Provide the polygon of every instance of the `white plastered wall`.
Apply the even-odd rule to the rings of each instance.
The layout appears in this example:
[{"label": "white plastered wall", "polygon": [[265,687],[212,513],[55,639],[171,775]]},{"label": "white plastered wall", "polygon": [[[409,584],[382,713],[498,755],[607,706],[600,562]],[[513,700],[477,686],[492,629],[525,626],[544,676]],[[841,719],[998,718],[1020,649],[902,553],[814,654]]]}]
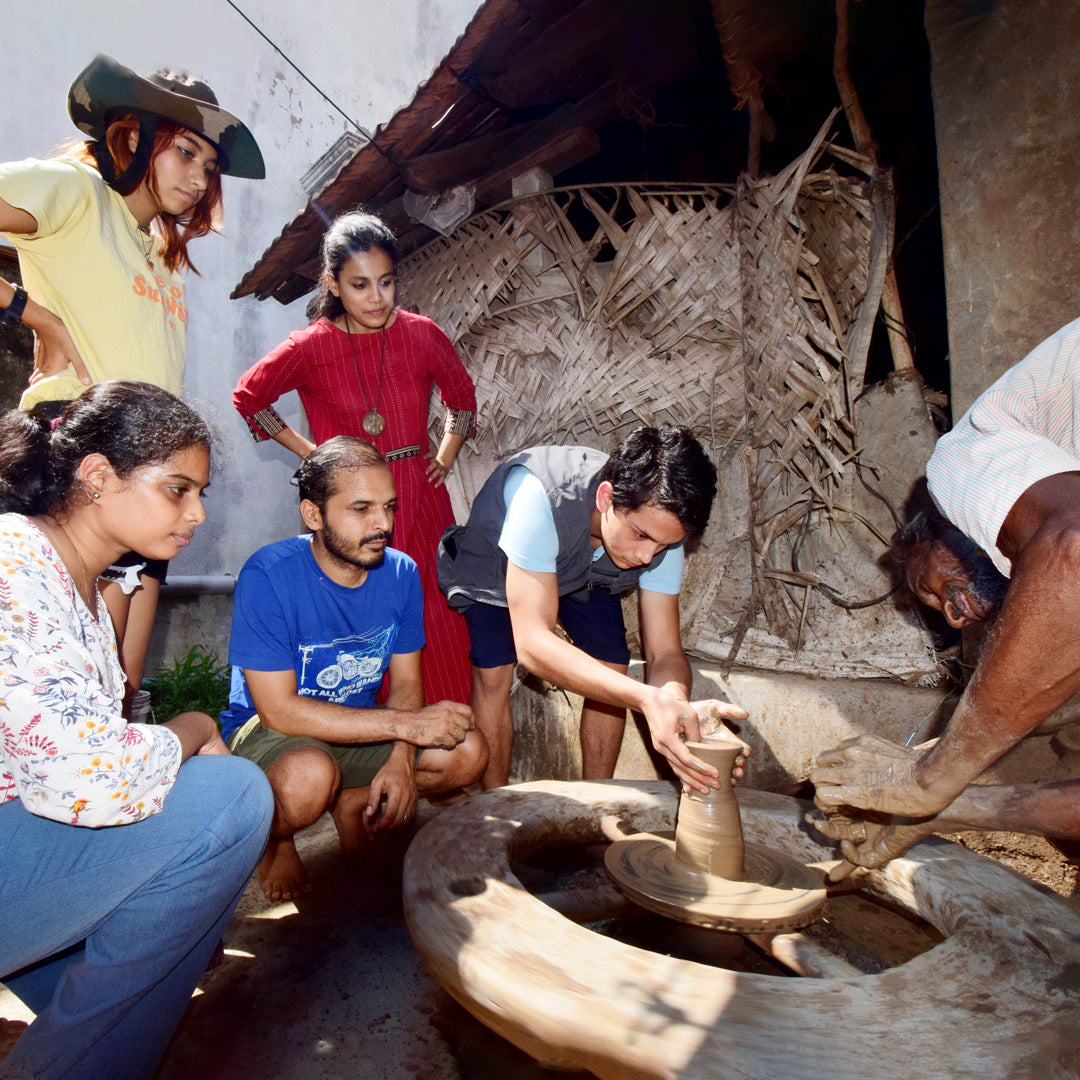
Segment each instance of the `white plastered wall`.
[{"label": "white plastered wall", "polygon": [[[298,180],[350,125],[224,0],[38,0],[18,6],[18,20],[6,20],[3,107],[0,111],[0,160],[48,156],[54,147],[79,135],[65,112],[70,81],[96,53],[103,52],[142,74],[164,65],[189,69],[210,83],[223,106],[241,117],[255,132],[268,168],[264,182],[224,177],[225,234],[195,241],[190,252],[202,276],[188,279],[189,337],[186,396],[220,431],[219,456],[207,505],[208,519],[191,546],[172,563],[172,575],[236,574],[249,554],[258,547],[299,530],[295,491],[287,482],[297,461],[274,443],[255,446],[229,400],[237,377],[291,331],[305,325],[303,298],[284,308],[275,301],[229,300],[230,291],[308,199]],[[464,30],[479,6],[478,0],[396,0],[392,5],[366,0],[351,4],[281,0],[237,0],[237,5],[350,117],[370,132],[409,102]],[[300,413],[293,394],[279,410],[295,423]],[[167,643],[155,642],[155,653],[173,653]]]}]

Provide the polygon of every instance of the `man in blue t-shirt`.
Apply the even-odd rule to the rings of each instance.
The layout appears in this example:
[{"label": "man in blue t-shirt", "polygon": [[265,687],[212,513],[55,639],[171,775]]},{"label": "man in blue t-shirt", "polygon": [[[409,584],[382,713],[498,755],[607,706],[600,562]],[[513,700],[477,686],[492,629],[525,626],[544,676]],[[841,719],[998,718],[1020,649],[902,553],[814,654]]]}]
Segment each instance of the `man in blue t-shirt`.
[{"label": "man in blue t-shirt", "polygon": [[[265,769],[275,795],[275,814],[267,849],[257,871],[265,895],[272,900],[293,899],[310,887],[292,836],[329,810],[338,830],[343,854],[357,856],[368,834],[409,822],[419,795],[446,797],[476,780],[485,768],[488,750],[467,706],[449,700],[425,706],[419,656],[424,643],[422,591],[416,565],[408,556],[389,547],[397,498],[390,472],[378,450],[362,440],[341,435],[318,447],[297,470],[301,515],[310,533],[263,547],[249,558],[237,580],[229,655],[233,670],[229,709],[222,713],[223,734],[231,750]],[[388,671],[391,685],[384,707],[376,707],[376,695]]]}]

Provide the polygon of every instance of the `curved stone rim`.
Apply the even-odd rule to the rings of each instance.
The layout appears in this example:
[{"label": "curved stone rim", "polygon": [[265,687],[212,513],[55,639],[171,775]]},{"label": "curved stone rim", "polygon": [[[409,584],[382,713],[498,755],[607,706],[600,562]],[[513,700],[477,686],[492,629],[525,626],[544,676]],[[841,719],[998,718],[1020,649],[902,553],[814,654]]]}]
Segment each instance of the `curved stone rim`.
[{"label": "curved stone rim", "polygon": [[[641,831],[660,832],[673,828],[678,796],[669,784],[612,781],[571,784],[551,781],[522,785],[477,795],[441,814],[416,835],[403,869],[405,913],[415,944],[432,974],[472,1015],[548,1066],[589,1069],[600,1077],[650,1077],[860,1079],[871,1068],[879,1080],[948,1080],[960,1074],[1014,1080],[1045,1075],[1047,1063],[1080,1064],[1080,1040],[1075,1025],[1080,990],[1080,917],[1071,906],[989,859],[943,840],[927,840],[868,879],[873,888],[932,923],[948,940],[910,961],[880,974],[815,980],[732,972],[633,948],[577,926],[529,894],[511,872],[511,864],[544,847],[598,840],[605,816],[620,816]],[[785,797],[741,790],[739,796],[745,835],[809,863],[836,857],[800,820],[806,805]]]}]

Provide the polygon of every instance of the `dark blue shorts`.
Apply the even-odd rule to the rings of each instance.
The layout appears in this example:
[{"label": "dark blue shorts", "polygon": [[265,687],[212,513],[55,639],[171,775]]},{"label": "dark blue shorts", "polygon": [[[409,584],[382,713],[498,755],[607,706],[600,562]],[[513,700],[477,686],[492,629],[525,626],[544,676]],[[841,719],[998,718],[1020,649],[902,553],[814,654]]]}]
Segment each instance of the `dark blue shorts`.
[{"label": "dark blue shorts", "polygon": [[[620,599],[603,588],[592,588],[587,602],[581,603],[562,597],[559,603],[559,620],[572,643],[593,658],[606,662],[627,665],[630,657]],[[470,638],[469,660],[477,668],[493,668],[517,662],[509,613],[507,608],[475,602],[464,611]]]}]

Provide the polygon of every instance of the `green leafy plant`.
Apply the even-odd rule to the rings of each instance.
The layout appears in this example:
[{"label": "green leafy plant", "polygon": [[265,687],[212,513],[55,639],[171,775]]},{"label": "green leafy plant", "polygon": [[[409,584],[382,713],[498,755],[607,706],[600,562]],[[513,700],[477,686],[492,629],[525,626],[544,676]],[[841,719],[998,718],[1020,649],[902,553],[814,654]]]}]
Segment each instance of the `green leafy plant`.
[{"label": "green leafy plant", "polygon": [[144,680],[142,688],[150,692],[154,716],[158,721],[167,720],[181,712],[196,711],[207,713],[216,719],[220,711],[226,707],[230,688],[231,668],[202,646],[196,645],[191,648],[186,655],[173,661],[172,666],[160,666],[149,679]]}]

